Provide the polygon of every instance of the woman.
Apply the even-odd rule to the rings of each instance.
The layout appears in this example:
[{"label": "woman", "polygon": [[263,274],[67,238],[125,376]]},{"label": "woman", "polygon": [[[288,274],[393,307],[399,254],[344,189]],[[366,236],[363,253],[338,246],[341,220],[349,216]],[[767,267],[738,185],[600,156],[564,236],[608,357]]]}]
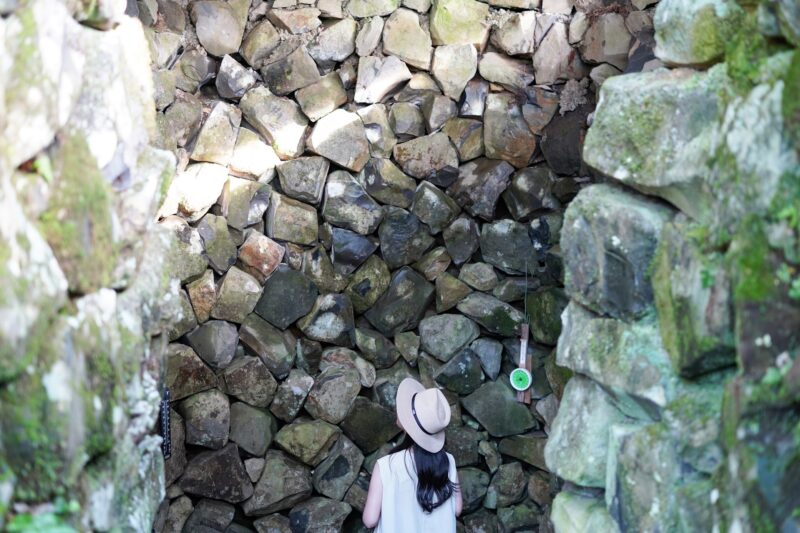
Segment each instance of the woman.
[{"label": "woman", "polygon": [[387,533],[429,532],[446,533],[456,532],[456,517],[462,512],[462,500],[453,456],[443,450],[445,439],[445,429],[449,422],[451,414],[449,404],[439,389],[426,389],[414,379],[406,378],[399,386],[396,397],[398,424],[406,433],[405,440],[388,455],[378,460],[373,471],[363,515],[363,523],[377,532]]}]

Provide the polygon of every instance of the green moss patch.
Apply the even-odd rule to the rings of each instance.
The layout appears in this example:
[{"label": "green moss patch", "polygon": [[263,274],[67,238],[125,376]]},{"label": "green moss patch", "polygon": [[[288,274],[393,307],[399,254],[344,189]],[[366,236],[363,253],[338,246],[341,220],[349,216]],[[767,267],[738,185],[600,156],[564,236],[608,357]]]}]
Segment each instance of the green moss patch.
[{"label": "green moss patch", "polygon": [[117,253],[113,237],[111,209],[111,194],[84,139],[77,136],[67,136],[59,148],[59,159],[56,164],[56,177],[50,204],[40,219],[40,228],[55,254],[67,278],[71,292],[85,294],[109,285]]}]

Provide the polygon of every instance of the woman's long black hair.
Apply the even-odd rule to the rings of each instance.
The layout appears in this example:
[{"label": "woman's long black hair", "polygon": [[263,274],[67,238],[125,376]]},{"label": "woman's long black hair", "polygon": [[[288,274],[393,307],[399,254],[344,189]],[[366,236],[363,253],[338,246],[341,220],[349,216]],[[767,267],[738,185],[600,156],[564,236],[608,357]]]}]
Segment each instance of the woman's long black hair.
[{"label": "woman's long black hair", "polygon": [[449,461],[444,449],[434,453],[429,452],[419,446],[406,434],[404,440],[389,453],[401,451],[411,451],[418,481],[416,495],[418,502],[425,512],[429,513],[447,501],[459,489],[458,485],[449,479]]}]

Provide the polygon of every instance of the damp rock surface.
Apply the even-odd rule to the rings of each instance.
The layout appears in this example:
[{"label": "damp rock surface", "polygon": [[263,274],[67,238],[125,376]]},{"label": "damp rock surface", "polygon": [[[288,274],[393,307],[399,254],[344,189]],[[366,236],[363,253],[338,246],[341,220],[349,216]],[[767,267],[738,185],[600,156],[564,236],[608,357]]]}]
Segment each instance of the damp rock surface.
[{"label": "damp rock surface", "polygon": [[[734,1],[398,0],[217,0],[116,2],[0,1],[4,50],[0,137],[0,235],[0,323],[0,529],[23,508],[75,493],[83,529],[263,531],[356,530],[374,462],[400,440],[394,395],[405,376],[442,389],[452,409],[447,448],[456,457],[466,510],[458,525],[468,531],[592,530],[727,530],[746,523],[768,530],[795,527],[797,394],[796,212],[798,13],[790,1],[742,7]],[[530,329],[532,403],[520,403],[509,385],[523,325]],[[172,457],[162,464],[156,430],[161,387],[172,391]],[[736,478],[730,464],[756,474]]]}]

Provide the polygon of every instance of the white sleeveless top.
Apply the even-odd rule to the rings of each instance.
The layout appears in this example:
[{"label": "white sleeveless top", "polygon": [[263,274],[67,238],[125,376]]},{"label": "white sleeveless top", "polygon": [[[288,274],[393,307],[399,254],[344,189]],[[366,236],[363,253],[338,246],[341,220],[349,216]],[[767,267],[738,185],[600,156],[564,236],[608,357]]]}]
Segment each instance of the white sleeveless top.
[{"label": "white sleeveless top", "polygon": [[[377,461],[376,468],[380,468],[380,474],[382,485],[382,494],[381,515],[374,533],[454,533],[456,529],[455,506],[455,496],[451,496],[446,502],[429,513],[425,512],[419,504],[416,498],[417,479],[412,450],[405,450],[383,457]],[[453,483],[457,482],[456,468],[453,455],[446,453],[450,465],[448,477]]]}]

